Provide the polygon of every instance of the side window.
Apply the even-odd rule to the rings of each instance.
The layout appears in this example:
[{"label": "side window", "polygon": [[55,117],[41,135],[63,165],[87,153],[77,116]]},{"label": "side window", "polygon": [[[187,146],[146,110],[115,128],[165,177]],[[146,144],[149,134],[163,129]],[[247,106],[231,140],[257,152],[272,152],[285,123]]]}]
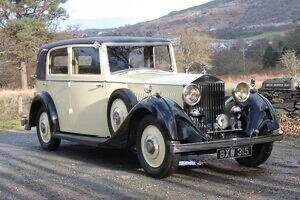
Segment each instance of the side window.
[{"label": "side window", "polygon": [[99,53],[98,49],[96,49],[92,47],[77,47],[72,49],[73,53],[72,54],[72,68],[73,74],[85,74],[87,75],[100,74],[100,62]]},{"label": "side window", "polygon": [[170,55],[169,48],[168,46],[156,46],[155,49],[155,64],[156,68],[167,71],[171,70],[171,65],[172,67]]},{"label": "side window", "polygon": [[49,74],[68,74],[68,53],[67,48],[60,48],[62,49],[58,49],[54,50],[50,53],[49,62]]}]

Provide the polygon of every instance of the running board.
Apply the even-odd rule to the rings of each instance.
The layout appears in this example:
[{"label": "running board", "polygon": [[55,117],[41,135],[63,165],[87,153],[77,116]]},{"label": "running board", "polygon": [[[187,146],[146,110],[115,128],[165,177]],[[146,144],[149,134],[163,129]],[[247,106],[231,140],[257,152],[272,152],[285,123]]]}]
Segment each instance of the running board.
[{"label": "running board", "polygon": [[99,147],[103,143],[110,139],[108,138],[99,137],[93,136],[89,136],[76,134],[68,133],[60,133],[62,132],[54,134],[54,138],[67,140],[70,141],[86,145]]}]

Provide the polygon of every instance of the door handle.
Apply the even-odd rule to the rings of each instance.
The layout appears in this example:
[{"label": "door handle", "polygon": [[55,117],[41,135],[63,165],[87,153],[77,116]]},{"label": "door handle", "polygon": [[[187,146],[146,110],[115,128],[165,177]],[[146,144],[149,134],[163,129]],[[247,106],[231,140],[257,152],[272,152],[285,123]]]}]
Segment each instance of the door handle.
[{"label": "door handle", "polygon": [[42,85],[47,86],[48,86],[48,83],[44,82],[43,81]]},{"label": "door handle", "polygon": [[99,84],[95,86],[98,88],[103,88],[104,86],[104,84]]}]

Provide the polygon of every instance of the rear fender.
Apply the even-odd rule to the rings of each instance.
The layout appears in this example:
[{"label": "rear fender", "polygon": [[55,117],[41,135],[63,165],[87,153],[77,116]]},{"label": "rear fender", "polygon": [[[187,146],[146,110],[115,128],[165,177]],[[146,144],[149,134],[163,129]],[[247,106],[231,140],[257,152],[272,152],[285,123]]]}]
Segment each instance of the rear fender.
[{"label": "rear fender", "polygon": [[58,132],[60,131],[59,124],[58,116],[56,108],[52,98],[51,97],[48,92],[40,92],[36,94],[32,102],[29,115],[28,128],[31,129],[31,128],[36,126],[36,121],[38,112],[41,107],[44,107],[47,111],[50,122],[52,129],[53,132]]}]

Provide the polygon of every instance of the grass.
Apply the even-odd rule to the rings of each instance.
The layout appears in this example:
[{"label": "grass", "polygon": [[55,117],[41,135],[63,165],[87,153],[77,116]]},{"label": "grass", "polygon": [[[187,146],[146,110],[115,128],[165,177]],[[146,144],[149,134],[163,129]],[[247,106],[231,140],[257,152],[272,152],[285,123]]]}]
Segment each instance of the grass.
[{"label": "grass", "polygon": [[[13,129],[20,128],[20,124],[19,119],[21,116],[26,115],[29,111],[30,104],[33,97],[34,90],[0,90],[0,132]],[[22,97],[22,102],[23,102],[20,107],[20,97]]]},{"label": "grass", "polygon": [[247,41],[253,41],[261,39],[272,39],[281,35],[283,35],[287,32],[289,31],[272,31],[270,32],[265,32],[265,33],[250,37],[244,39]]},{"label": "grass", "polygon": [[0,133],[5,131],[15,129],[20,128],[20,120],[18,119],[11,119],[13,120],[5,119],[7,120],[2,119],[2,121],[0,118]]}]

